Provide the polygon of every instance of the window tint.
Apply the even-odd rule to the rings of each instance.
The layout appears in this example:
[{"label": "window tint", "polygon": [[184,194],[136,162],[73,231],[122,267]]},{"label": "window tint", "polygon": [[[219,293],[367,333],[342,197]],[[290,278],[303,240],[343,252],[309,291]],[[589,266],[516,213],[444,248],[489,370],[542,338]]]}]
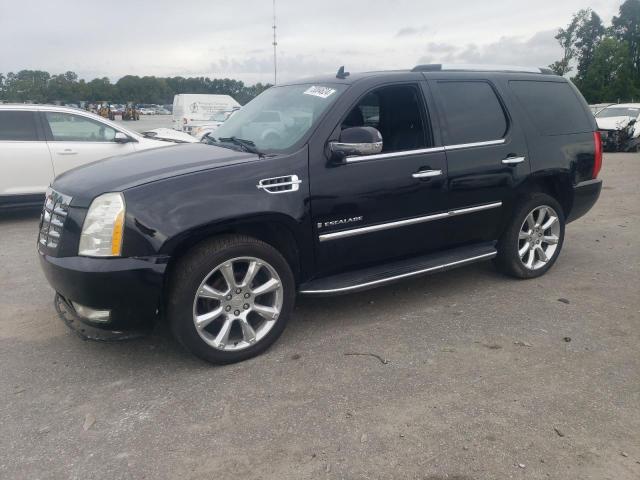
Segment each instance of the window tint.
[{"label": "window tint", "polygon": [[54,112],[47,112],[46,116],[54,141],[106,142],[113,141],[115,136],[116,130],[106,125],[96,121],[76,115]]},{"label": "window tint", "polygon": [[448,144],[460,144],[495,140],[503,138],[507,129],[507,121],[501,105],[493,89],[488,83],[476,81],[443,81],[437,83],[444,108],[444,116],[446,120],[448,132]]},{"label": "window tint", "polygon": [[38,140],[34,113],[26,111],[0,111],[0,141],[34,141]]},{"label": "window tint", "polygon": [[535,81],[514,81],[509,82],[512,89],[531,120],[541,135],[559,135],[586,132],[590,132],[594,128],[571,86],[567,83],[563,82]]},{"label": "window tint", "polygon": [[416,86],[402,85],[379,88],[365,95],[360,101],[349,113],[341,124],[341,129],[358,126],[370,126],[379,130],[383,139],[383,152],[389,152],[419,149],[427,146],[424,122],[423,102]]}]

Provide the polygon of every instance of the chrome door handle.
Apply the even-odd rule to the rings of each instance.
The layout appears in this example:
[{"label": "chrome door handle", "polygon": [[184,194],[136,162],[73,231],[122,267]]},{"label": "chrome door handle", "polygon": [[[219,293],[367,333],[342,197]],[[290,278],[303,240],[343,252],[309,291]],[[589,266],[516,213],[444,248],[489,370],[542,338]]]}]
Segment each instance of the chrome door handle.
[{"label": "chrome door handle", "polygon": [[425,178],[436,177],[442,175],[442,170],[422,170],[412,174],[413,179],[414,178]]},{"label": "chrome door handle", "polygon": [[508,157],[502,160],[502,163],[508,165],[514,165],[519,164],[525,161],[525,157],[523,156],[519,156],[521,157]]},{"label": "chrome door handle", "polygon": [[65,150],[56,152],[59,155],[75,155],[79,152],[69,149],[65,149]]}]

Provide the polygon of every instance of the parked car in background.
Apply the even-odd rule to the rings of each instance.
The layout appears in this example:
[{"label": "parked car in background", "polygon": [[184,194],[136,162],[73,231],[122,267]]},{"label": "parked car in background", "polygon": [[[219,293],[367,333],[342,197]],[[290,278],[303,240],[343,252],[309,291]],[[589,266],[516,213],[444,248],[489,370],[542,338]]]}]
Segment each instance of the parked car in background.
[{"label": "parked car in background", "polygon": [[208,121],[210,117],[220,112],[227,112],[239,108],[240,104],[232,97],[228,95],[186,94],[179,94],[174,96],[173,109],[173,123],[172,125],[174,129],[191,133],[194,128],[199,122]]},{"label": "parked car in background", "polygon": [[199,140],[200,140],[206,135],[213,132],[220,126],[232,115],[240,109],[236,109],[232,111],[224,111],[218,112],[212,116],[207,120],[199,122],[194,122],[195,124],[191,131],[192,135]]},{"label": "parked car in background", "polygon": [[610,103],[602,103],[598,104],[591,104],[590,103],[589,108],[594,115],[596,115],[599,111],[608,106],[612,104]]},{"label": "parked car in background", "polygon": [[404,279],[493,259],[500,271],[522,280],[540,277],[554,265],[564,244],[566,224],[584,215],[598,199],[602,184],[598,177],[602,162],[601,140],[595,121],[580,93],[569,81],[545,69],[513,67],[473,68],[422,65],[409,70],[346,75],[341,68],[337,74],[269,88],[250,102],[202,142],[117,157],[63,174],[50,186],[37,241],[41,266],[56,292],[56,306],[72,328],[91,329],[91,335],[118,335],[165,315],[178,341],[197,356],[216,363],[236,362],[260,354],[279,337],[293,311],[296,294],[315,296],[338,295],[386,285]]},{"label": "parked car in background", "polygon": [[89,112],[67,107],[43,105],[23,105],[1,104],[0,109],[0,209],[19,207],[41,206],[45,192],[54,177],[69,169],[111,156],[171,145],[163,141],[146,138],[117,124]]},{"label": "parked car in background", "polygon": [[603,141],[603,145],[606,151],[637,151],[640,146],[640,103],[629,103],[625,104],[612,104],[601,110],[595,115],[597,124],[602,136]]},{"label": "parked car in background", "polygon": [[156,128],[146,131],[142,132],[142,135],[147,138],[158,139],[166,141],[170,141],[176,143],[196,143],[200,140],[185,132],[178,131],[171,128]]}]

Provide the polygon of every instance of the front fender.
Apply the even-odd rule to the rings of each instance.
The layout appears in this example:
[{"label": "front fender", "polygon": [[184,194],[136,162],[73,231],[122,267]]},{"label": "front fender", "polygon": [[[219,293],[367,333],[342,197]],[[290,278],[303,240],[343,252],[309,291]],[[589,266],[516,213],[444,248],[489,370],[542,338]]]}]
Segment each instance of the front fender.
[{"label": "front fender", "polygon": [[[123,252],[126,256],[172,255],[185,239],[228,230],[231,226],[259,221],[276,222],[288,228],[302,245],[312,245],[304,239],[312,233],[309,206],[309,186],[307,152],[305,148],[293,154],[265,158],[259,161],[222,167],[173,177],[125,190],[126,218]],[[297,175],[301,181],[299,190],[273,194],[257,187],[259,180],[286,175]]]}]

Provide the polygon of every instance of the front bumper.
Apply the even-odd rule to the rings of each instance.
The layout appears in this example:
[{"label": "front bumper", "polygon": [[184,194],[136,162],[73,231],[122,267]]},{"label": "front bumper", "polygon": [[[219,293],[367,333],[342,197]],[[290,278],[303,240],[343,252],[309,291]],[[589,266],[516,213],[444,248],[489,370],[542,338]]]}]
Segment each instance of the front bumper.
[{"label": "front bumper", "polygon": [[39,252],[41,266],[49,283],[67,303],[74,302],[98,310],[110,310],[111,314],[108,322],[95,323],[79,317],[83,321],[93,326],[113,330],[126,330],[137,329],[156,320],[160,309],[164,276],[169,257],[125,258],[110,258],[106,259],[83,257],[53,257]]},{"label": "front bumper", "polygon": [[578,183],[577,185],[573,186],[573,205],[566,220],[567,223],[575,220],[581,217],[591,209],[598,199],[602,188],[602,180],[597,179],[587,181]]}]

